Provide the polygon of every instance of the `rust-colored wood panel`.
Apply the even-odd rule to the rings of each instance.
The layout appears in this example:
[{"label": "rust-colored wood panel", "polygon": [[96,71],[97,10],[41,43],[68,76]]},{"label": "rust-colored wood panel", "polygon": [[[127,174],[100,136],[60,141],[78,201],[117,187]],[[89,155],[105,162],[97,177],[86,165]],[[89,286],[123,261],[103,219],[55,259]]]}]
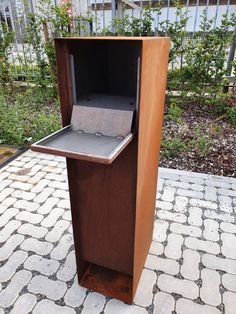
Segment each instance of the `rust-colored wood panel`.
[{"label": "rust-colored wood panel", "polygon": [[57,76],[61,107],[62,123],[63,126],[66,126],[70,124],[72,112],[73,103],[71,74],[70,59],[67,42],[66,40],[55,39],[56,58],[57,68]]},{"label": "rust-colored wood panel", "polygon": [[138,135],[138,154],[137,177],[137,188],[136,209],[135,232],[134,265],[134,271],[133,294],[135,293],[152,239],[157,180],[158,163],[160,147],[162,124],[166,83],[168,59],[169,47],[170,43],[168,38],[164,38],[156,41],[144,41],[143,43],[141,67],[140,88],[139,120]]}]

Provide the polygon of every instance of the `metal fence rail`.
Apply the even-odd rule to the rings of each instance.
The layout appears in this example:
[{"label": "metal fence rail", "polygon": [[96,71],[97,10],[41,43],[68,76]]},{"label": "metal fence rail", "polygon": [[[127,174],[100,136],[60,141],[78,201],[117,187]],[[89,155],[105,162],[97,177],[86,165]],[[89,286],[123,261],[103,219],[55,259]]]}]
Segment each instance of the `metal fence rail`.
[{"label": "metal fence rail", "polygon": [[[150,6],[153,20],[152,23],[152,28],[154,32],[158,32],[161,23],[165,21],[174,21],[178,20],[177,9],[174,2],[170,0],[140,0],[142,1],[128,0],[71,0],[71,4],[68,13],[71,17],[71,24],[69,27],[72,31],[78,27],[78,16],[86,18],[81,34],[98,34],[112,23],[113,18],[124,19],[125,16],[140,17],[145,7]],[[9,52],[9,59],[12,65],[11,70],[16,77],[32,76],[37,75],[36,66],[36,56],[31,45],[27,43],[27,13],[38,13],[39,0],[0,0],[0,19],[5,23],[7,30],[12,30],[14,33],[14,41]],[[188,20],[186,26],[186,30],[190,35],[199,30],[200,18],[205,9],[208,19],[214,19],[214,27],[219,26],[224,14],[236,13],[236,0],[184,0],[183,5],[183,9]],[[53,6],[67,3],[69,0],[50,0]],[[227,58],[231,63],[232,55],[232,49],[228,48],[229,54],[231,59]],[[3,31],[0,25],[0,36],[4,36]],[[91,22],[88,23],[88,16],[92,17]],[[178,66],[178,62],[172,66]],[[44,40],[42,30],[42,41]]]}]

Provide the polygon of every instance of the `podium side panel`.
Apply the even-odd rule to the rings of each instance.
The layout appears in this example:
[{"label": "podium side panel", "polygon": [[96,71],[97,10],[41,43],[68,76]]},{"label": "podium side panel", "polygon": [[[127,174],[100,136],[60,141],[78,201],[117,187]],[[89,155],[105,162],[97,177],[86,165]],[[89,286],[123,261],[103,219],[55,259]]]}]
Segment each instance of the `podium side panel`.
[{"label": "podium side panel", "polygon": [[135,225],[134,269],[133,294],[133,298],[135,293],[151,243],[153,230],[156,193],[158,164],[160,148],[162,125],[162,121],[164,105],[167,72],[169,49],[169,38],[159,38],[155,40],[143,41],[141,68],[140,87],[139,125],[138,136],[138,153],[137,176],[136,216]]}]

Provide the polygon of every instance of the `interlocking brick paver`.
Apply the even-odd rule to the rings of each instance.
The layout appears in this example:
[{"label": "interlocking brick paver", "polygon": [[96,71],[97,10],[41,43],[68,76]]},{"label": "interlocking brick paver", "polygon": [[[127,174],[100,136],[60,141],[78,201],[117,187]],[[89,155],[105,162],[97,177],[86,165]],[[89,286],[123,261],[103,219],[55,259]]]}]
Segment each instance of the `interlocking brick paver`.
[{"label": "interlocking brick paver", "polygon": [[8,222],[0,232],[0,243],[2,243],[6,241],[11,235],[12,233],[20,227],[22,223],[20,221],[14,220],[12,220]]},{"label": "interlocking brick paver", "polygon": [[154,223],[153,240],[156,241],[162,242],[166,240],[167,236],[167,230],[169,226],[168,222],[167,222],[163,220],[156,220]]},{"label": "interlocking brick paver", "polygon": [[197,198],[202,199],[203,197],[203,193],[198,191],[185,189],[178,189],[177,192],[178,195],[189,197]]},{"label": "interlocking brick paver", "polygon": [[171,276],[169,275],[163,274],[159,276],[158,281],[158,286],[162,291],[170,293],[175,293],[183,296],[184,297],[195,300],[198,296],[198,287],[194,282],[184,279],[179,279]]},{"label": "interlocking brick paver", "polygon": [[0,296],[0,306],[4,307],[8,307],[12,305],[18,297],[19,293],[24,286],[29,282],[32,276],[31,272],[24,270],[19,270],[14,276],[11,280],[7,287],[3,290],[1,291]]},{"label": "interlocking brick paver", "polygon": [[18,228],[18,233],[25,235],[28,235],[33,237],[39,239],[43,237],[47,234],[48,230],[46,228],[32,225],[33,224],[26,223],[24,225],[23,223],[19,229]]},{"label": "interlocking brick paver", "polygon": [[208,254],[204,254],[202,257],[202,262],[204,266],[212,269],[225,271],[225,272],[236,275],[236,261],[231,259],[223,258],[218,257],[213,255]]},{"label": "interlocking brick paver", "polygon": [[165,201],[156,201],[156,207],[164,210],[171,210],[173,208],[173,204],[171,202]]},{"label": "interlocking brick paver", "polygon": [[25,262],[23,267],[29,270],[37,271],[44,275],[48,276],[52,275],[56,272],[59,267],[59,263],[56,261],[55,260],[47,259],[35,254],[36,255],[31,255]]},{"label": "interlocking brick paver", "polygon": [[74,278],[74,282],[72,286],[67,291],[64,298],[65,304],[72,307],[77,307],[81,306],[86,296],[87,290],[81,286],[79,286],[77,276]]},{"label": "interlocking brick paver", "polygon": [[220,221],[229,222],[234,222],[234,217],[232,215],[225,213],[218,213],[213,210],[205,210],[204,213],[204,215],[206,218],[213,219]]},{"label": "interlocking brick paver", "polygon": [[187,237],[189,238],[186,238],[185,243],[186,247],[187,247],[194,250],[199,250],[204,251],[211,254],[215,254],[216,255],[220,253],[220,247],[217,243],[205,240],[200,240],[196,238],[191,237]]},{"label": "interlocking brick paver", "polygon": [[162,314],[173,313],[175,306],[175,301],[173,297],[173,296],[164,292],[157,292],[154,298],[154,313]]},{"label": "interlocking brick paver", "polygon": [[31,190],[31,192],[38,193],[44,190],[45,188],[51,181],[46,179],[41,179]]},{"label": "interlocking brick paver", "polygon": [[10,207],[12,208],[8,208],[1,216],[0,223],[0,227],[1,227],[7,224],[9,220],[15,216],[19,211],[18,209],[14,208]]},{"label": "interlocking brick paver", "polygon": [[236,293],[233,293],[228,291],[223,294],[223,301],[225,308],[225,314],[235,314],[236,304]]},{"label": "interlocking brick paver", "polygon": [[2,261],[8,258],[13,252],[16,247],[21,244],[24,239],[24,235],[14,234],[8,240],[0,249],[0,261]]},{"label": "interlocking brick paver", "polygon": [[231,234],[227,233],[222,233],[221,237],[222,243],[223,241],[222,248],[222,253],[227,257],[231,258],[236,259],[236,249],[235,251],[236,245],[236,235]]},{"label": "interlocking brick paver", "polygon": [[206,240],[214,241],[218,241],[219,239],[219,223],[213,220],[209,219],[205,219],[204,222],[204,228],[203,235]]},{"label": "interlocking brick paver", "polygon": [[186,222],[187,218],[184,214],[180,213],[172,212],[165,210],[157,210],[156,217],[163,220],[168,220],[177,222],[182,223]]},{"label": "interlocking brick paver", "polygon": [[187,208],[188,200],[188,198],[184,196],[179,196],[175,197],[175,199],[174,210],[178,212],[186,212]]},{"label": "interlocking brick paver", "polygon": [[28,253],[23,251],[16,251],[11,255],[7,261],[0,269],[0,282],[4,282],[9,280],[15,273],[18,267],[25,261],[28,256]]},{"label": "interlocking brick paver", "polygon": [[57,273],[57,278],[60,280],[64,281],[68,281],[72,279],[75,275],[76,273],[76,269],[75,252],[73,251],[71,251],[68,255],[64,264],[62,264],[62,265]]},{"label": "interlocking brick paver", "polygon": [[188,222],[190,225],[201,226],[202,224],[202,209],[201,209],[197,207],[190,207],[189,210]]},{"label": "interlocking brick paver", "polygon": [[61,217],[64,212],[65,211],[61,208],[56,208],[58,207],[54,208],[53,208],[48,216],[41,221],[41,225],[44,227],[50,227],[54,226],[57,221],[59,218],[60,217]]},{"label": "interlocking brick paver", "polygon": [[220,229],[225,232],[232,233],[236,234],[236,224],[229,223],[225,222],[221,222],[223,223],[220,223]]},{"label": "interlocking brick paver", "polygon": [[146,269],[144,269],[142,273],[138,288],[137,289],[136,294],[134,299],[134,303],[143,307],[146,307],[151,305],[152,304],[153,294],[153,286],[155,285],[156,281],[156,275],[154,271]]},{"label": "interlocking brick paver", "polygon": [[52,250],[53,249],[53,245],[51,243],[44,241],[40,241],[36,239],[32,238],[27,238],[21,245],[21,249],[27,251],[31,251],[39,255],[45,255],[49,254]]},{"label": "interlocking brick paver", "polygon": [[106,305],[104,312],[106,314],[144,314],[148,314],[147,310],[138,306],[134,305],[128,305],[120,301],[114,299],[110,299]]},{"label": "interlocking brick paver", "polygon": [[69,307],[65,306],[60,306],[54,303],[53,301],[49,300],[41,300],[36,306],[33,311],[32,313],[35,314],[72,314],[76,314],[76,311],[73,309]]},{"label": "interlocking brick paver", "polygon": [[59,244],[54,248],[50,254],[51,258],[55,259],[56,260],[60,260],[66,257],[68,251],[73,244],[73,236],[69,234],[65,234],[60,240]]},{"label": "interlocking brick paver", "polygon": [[193,250],[187,249],[183,251],[183,264],[181,267],[181,272],[182,276],[186,279],[193,280],[193,281],[198,279],[200,275],[199,268],[200,257],[199,253]]},{"label": "interlocking brick paver", "polygon": [[33,213],[26,211],[21,211],[14,217],[18,220],[28,222],[32,224],[38,224],[41,220],[42,222],[43,216],[39,214]]},{"label": "interlocking brick paver", "polygon": [[236,277],[235,275],[227,274],[223,274],[222,277],[222,283],[224,287],[228,290],[233,291],[231,292],[236,292]]},{"label": "interlocking brick paver", "polygon": [[175,261],[171,259],[166,259],[149,254],[146,260],[145,267],[149,269],[157,271],[158,270],[162,271],[168,274],[175,275],[179,272],[179,264]]},{"label": "interlocking brick paver", "polygon": [[104,307],[106,299],[105,296],[102,295],[95,292],[93,292],[88,294],[83,305],[83,313],[86,314],[90,314],[92,313],[97,314],[101,313]]},{"label": "interlocking brick paver", "polygon": [[50,212],[55,205],[56,207],[56,205],[59,201],[59,199],[54,197],[49,197],[39,208],[37,212],[44,215],[50,213]]},{"label": "interlocking brick paver", "polygon": [[183,243],[183,236],[174,234],[169,234],[167,240],[167,245],[164,252],[166,256],[173,259],[177,259],[181,258],[182,252],[181,248]]},{"label": "interlocking brick paver", "polygon": [[46,296],[48,298],[52,300],[57,300],[64,296],[65,293],[67,289],[67,287],[65,283],[61,281],[57,281],[49,279],[47,277],[40,275],[38,275],[33,278],[28,285],[28,288],[29,292],[36,294],[42,294]]},{"label": "interlocking brick paver", "polygon": [[73,249],[73,235],[65,158],[57,156],[36,153],[28,151],[0,170],[0,313],[26,314],[30,313],[43,314],[99,313],[110,314],[146,314],[150,313],[157,314],[233,314],[236,307],[236,257],[235,253],[236,241],[236,179],[162,168],[159,169],[153,239],[142,276],[133,305],[129,305],[117,300],[108,298],[79,286],[76,273],[75,253]]},{"label": "interlocking brick paver", "polygon": [[233,211],[232,200],[232,198],[231,197],[219,195],[218,198],[219,202],[219,206],[220,210],[225,212],[230,213]]},{"label": "interlocking brick paver", "polygon": [[68,228],[70,224],[69,222],[64,220],[59,220],[61,221],[57,221],[57,222],[52,230],[46,235],[45,239],[48,241],[53,243],[54,242],[58,241],[61,237],[64,231]]},{"label": "interlocking brick paver", "polygon": [[159,255],[163,254],[164,250],[164,248],[163,244],[158,242],[152,241],[149,252],[150,254]]},{"label": "interlocking brick paver", "polygon": [[217,209],[217,204],[211,201],[201,200],[202,199],[191,198],[190,200],[190,204],[193,206],[205,208],[212,209],[214,210]]},{"label": "interlocking brick paver", "polygon": [[195,226],[188,226],[178,223],[171,223],[170,228],[171,231],[178,234],[182,234],[191,236],[196,237],[200,237],[202,233],[201,229]]},{"label": "interlocking brick paver", "polygon": [[205,189],[204,197],[206,201],[207,200],[215,202],[217,201],[217,189],[214,187],[210,186],[206,186]]},{"label": "interlocking brick paver", "polygon": [[209,269],[203,269],[201,272],[202,286],[200,292],[200,296],[203,301],[208,304],[216,306],[221,304],[221,295],[219,290],[220,282],[220,276],[216,271]]},{"label": "interlocking brick paver", "polygon": [[36,211],[39,207],[40,205],[37,203],[35,203],[31,201],[21,200],[19,200],[15,202],[14,205],[15,208],[27,210],[27,211],[32,212]]},{"label": "interlocking brick paver", "polygon": [[218,309],[212,306],[207,305],[203,305],[195,303],[189,300],[183,298],[178,300],[176,306],[176,310],[178,314],[218,314],[222,313]]},{"label": "interlocking brick paver", "polygon": [[10,313],[13,314],[22,314],[31,313],[32,310],[36,304],[37,300],[37,298],[35,295],[28,293],[27,293],[20,296],[15,303],[13,308]]}]

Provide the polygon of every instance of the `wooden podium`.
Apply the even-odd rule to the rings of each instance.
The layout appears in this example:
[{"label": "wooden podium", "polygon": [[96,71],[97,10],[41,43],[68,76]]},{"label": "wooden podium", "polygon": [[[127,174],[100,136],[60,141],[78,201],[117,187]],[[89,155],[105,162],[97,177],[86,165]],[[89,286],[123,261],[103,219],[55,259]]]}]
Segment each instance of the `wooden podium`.
[{"label": "wooden podium", "polygon": [[61,130],[32,145],[33,150],[67,157],[67,165],[78,278],[80,284],[85,287],[128,303],[132,303],[149,249],[152,240],[159,154],[168,60],[169,38],[141,37],[74,37],[55,39],[58,77],[63,126]]}]

